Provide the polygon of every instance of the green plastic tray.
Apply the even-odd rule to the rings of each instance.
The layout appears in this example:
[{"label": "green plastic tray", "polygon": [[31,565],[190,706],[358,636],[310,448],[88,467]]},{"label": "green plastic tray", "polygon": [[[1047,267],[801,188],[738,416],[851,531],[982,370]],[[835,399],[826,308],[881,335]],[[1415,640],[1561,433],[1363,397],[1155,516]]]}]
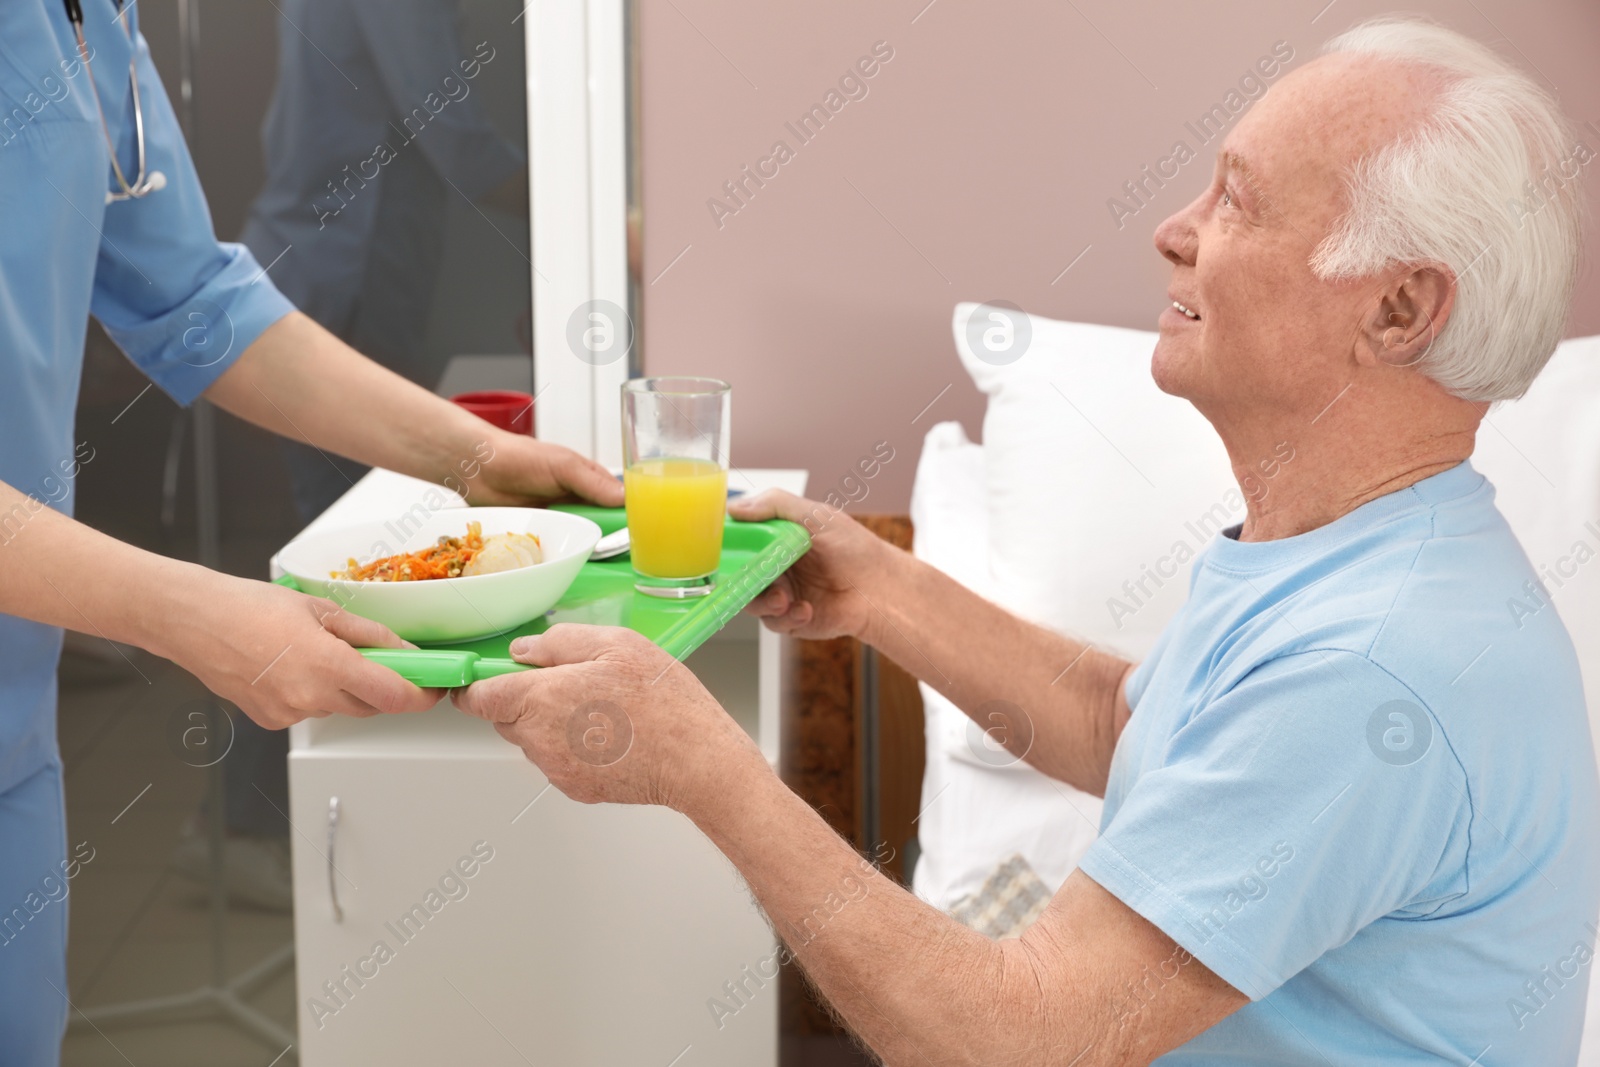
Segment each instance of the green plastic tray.
[{"label": "green plastic tray", "polygon": [[[604,561],[586,563],[562,599],[547,614],[502,635],[460,643],[428,645],[416,650],[362,649],[362,655],[392,668],[419,687],[454,688],[487,677],[531,669],[509,658],[509,645],[516,637],[539,633],[560,622],[623,626],[641,633],[680,661],[717,632],[809,547],[810,537],[801,525],[781,520],[753,523],[729,520],[725,526],[723,547],[716,585],[710,595],[688,600],[669,600],[638,593],[634,587],[636,579],[628,555]],[[625,526],[624,510],[582,505],[557,505],[554,509],[590,518],[607,534]],[[290,576],[277,580],[289,588],[299,588]]]}]

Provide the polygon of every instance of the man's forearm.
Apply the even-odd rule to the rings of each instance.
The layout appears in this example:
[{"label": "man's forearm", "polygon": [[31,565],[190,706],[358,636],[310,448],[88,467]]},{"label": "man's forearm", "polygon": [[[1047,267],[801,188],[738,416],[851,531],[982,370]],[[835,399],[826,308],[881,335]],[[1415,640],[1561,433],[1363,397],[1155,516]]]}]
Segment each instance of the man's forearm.
[{"label": "man's forearm", "polygon": [[464,478],[462,465],[483,459],[498,431],[480,419],[363,356],[303,314],[295,311],[268,328],[206,392],[206,397],[234,415],[282,435],[355,460],[437,482]]},{"label": "man's forearm", "polygon": [[889,1064],[1019,1063],[1022,1051],[1039,1047],[1064,1020],[1062,1014],[1042,1001],[1040,980],[1025,947],[1017,941],[998,943],[953,921],[877,872],[757,758],[744,761],[730,779],[740,799],[694,815],[696,823],[741,871],[777,931],[812,980],[852,1029]]},{"label": "man's forearm", "polygon": [[863,639],[958,705],[988,737],[975,736],[975,744],[985,746],[980,758],[1007,759],[999,744],[1048,775],[1099,796],[1103,794],[1116,741],[1129,713],[1121,689],[1133,663],[1019,618],[906,553],[892,549],[875,578],[858,590],[871,606]]}]

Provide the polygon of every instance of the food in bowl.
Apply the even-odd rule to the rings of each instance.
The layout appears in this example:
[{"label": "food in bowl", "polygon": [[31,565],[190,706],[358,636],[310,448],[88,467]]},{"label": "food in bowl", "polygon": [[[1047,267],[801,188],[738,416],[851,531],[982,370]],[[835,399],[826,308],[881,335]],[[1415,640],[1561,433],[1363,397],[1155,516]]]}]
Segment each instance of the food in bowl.
[{"label": "food in bowl", "polygon": [[[587,517],[556,510],[509,507],[445,507],[429,512],[420,508],[386,517],[309,530],[284,547],[275,558],[278,566],[305,593],[330,599],[349,612],[380,622],[408,641],[419,644],[464,642],[503,632],[531,621],[555,606],[575,580],[601,536],[601,528]],[[415,566],[410,580],[355,580],[345,577],[351,555],[370,561],[437,550],[442,539],[465,540],[469,522],[478,523],[485,546],[500,534],[520,534],[539,542],[540,563],[440,580],[418,580]],[[494,561],[486,549],[478,562],[487,569]],[[523,538],[512,538],[507,551],[515,544],[531,548]]]},{"label": "food in bowl", "polygon": [[399,582],[475,576],[502,572],[540,564],[544,558],[539,536],[523,532],[506,532],[483,537],[480,522],[468,522],[465,537],[440,536],[434,544],[418,551],[387,556],[361,564],[352,556],[343,570],[330,571],[330,576],[337,579],[366,582]]}]

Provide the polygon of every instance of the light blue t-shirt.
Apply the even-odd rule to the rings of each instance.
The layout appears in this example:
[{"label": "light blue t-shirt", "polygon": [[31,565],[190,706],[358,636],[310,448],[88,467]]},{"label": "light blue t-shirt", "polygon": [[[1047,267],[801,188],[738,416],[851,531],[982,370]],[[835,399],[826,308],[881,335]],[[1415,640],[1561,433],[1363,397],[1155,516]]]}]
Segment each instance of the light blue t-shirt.
[{"label": "light blue t-shirt", "polygon": [[1577,1056],[1600,909],[1600,793],[1578,666],[1569,637],[1481,476],[1466,462],[1298,536],[1254,544],[1220,536],[1193,565],[1190,598],[1127,684],[1133,715],[1115,748],[1100,836],[1080,864],[1084,872],[1175,940],[1182,950],[1126,991],[1122,1026],[1160,1007],[1160,989],[1194,956],[1253,1002],[1157,1062],[1163,1065],[1572,1065]]}]

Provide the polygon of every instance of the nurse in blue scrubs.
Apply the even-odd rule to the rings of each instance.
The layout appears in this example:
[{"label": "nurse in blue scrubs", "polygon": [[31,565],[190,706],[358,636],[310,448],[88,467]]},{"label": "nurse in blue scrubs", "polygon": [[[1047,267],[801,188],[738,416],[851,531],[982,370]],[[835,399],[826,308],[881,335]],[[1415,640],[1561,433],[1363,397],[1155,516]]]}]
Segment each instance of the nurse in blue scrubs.
[{"label": "nurse in blue scrubs", "polygon": [[426,709],[437,698],[362,658],[352,646],[398,645],[396,635],[314,598],[153,555],[100,534],[70,519],[76,466],[90,450],[118,447],[116,425],[74,425],[87,321],[91,313],[151,382],[182,404],[202,396],[239,417],[335,454],[439,482],[467,483],[474,503],[534,503],[571,494],[618,506],[622,489],[603,469],[568,450],[505,434],[366,359],[294,309],[245,248],[219,242],[175,116],[138,29],[137,7],[108,0],[5,0],[0,5],[0,1067],[55,1065],[69,1008],[65,963],[67,901],[59,888],[77,868],[68,849],[55,721],[56,667],[64,627],[141,647],[177,663],[261,725],[279,729],[310,716],[393,713]]}]

